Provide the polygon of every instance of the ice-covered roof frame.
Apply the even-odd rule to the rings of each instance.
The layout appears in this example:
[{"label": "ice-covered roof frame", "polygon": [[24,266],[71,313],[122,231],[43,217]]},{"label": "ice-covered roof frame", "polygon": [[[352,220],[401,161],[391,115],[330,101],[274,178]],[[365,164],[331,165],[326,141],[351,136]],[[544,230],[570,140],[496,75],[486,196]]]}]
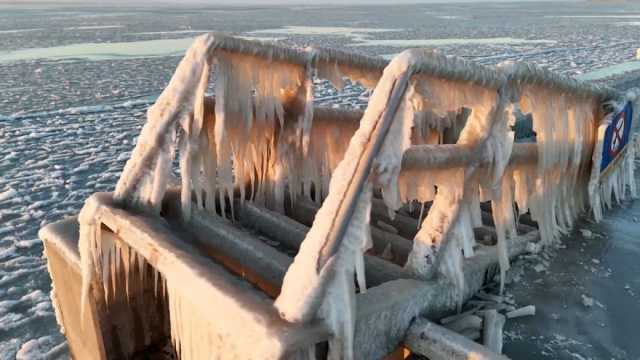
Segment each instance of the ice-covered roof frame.
[{"label": "ice-covered roof frame", "polygon": [[619,99],[623,96],[619,91],[604,85],[599,85],[579,80],[575,78],[545,69],[530,63],[524,63],[506,62],[498,65],[498,69],[507,75],[507,80],[510,86],[518,88],[529,85],[535,85],[559,90],[576,96],[585,97],[591,97],[599,101],[606,101]]},{"label": "ice-covered roof frame", "polygon": [[[604,101],[618,98],[622,95],[616,90],[604,85],[598,85],[583,81],[528,63],[506,62],[495,68],[478,64],[459,57],[445,55],[436,50],[429,50],[421,63],[416,65],[413,73],[421,73],[456,81],[467,81],[477,85],[498,88],[506,83],[512,86],[537,85],[554,88],[571,93],[575,95],[593,97]],[[235,37],[220,33],[210,33],[211,45],[208,56],[213,57],[217,51],[225,51],[303,66],[308,65],[311,56],[315,57],[314,61],[317,66],[338,65],[360,71],[369,72],[379,77],[384,69],[390,63],[386,59],[322,47],[295,48],[266,42],[258,42]]]},{"label": "ice-covered roof frame", "polygon": [[231,36],[221,33],[210,33],[206,35],[209,48],[207,52],[210,60],[215,57],[215,54],[219,51],[223,51],[255,57],[263,58],[267,60],[283,62],[290,64],[302,66],[306,66],[312,61],[316,66],[331,65],[338,65],[362,72],[368,72],[374,74],[379,77],[388,63],[385,59],[358,54],[345,52],[340,50],[320,47],[296,48],[288,46],[279,45],[275,43],[264,42],[249,40]]},{"label": "ice-covered roof frame", "polygon": [[[316,218],[333,220],[312,226],[313,236],[304,237],[306,244],[320,244],[319,250],[306,246],[310,261],[297,267],[293,265],[286,272],[295,275],[310,270],[304,267],[311,263],[315,275],[334,259],[347,240],[354,246],[354,238],[345,240],[347,230],[353,228],[356,217],[358,226],[369,226],[365,214],[372,196],[370,191],[363,195],[369,184],[371,173],[397,179],[403,164],[401,154],[411,152],[410,141],[395,141],[401,138],[408,140],[414,113],[405,111],[412,105],[414,87],[424,80],[455,85],[441,89],[454,95],[467,94],[440,106],[444,111],[456,110],[470,102],[478,104],[473,110],[476,116],[469,121],[457,144],[427,146],[413,149],[413,167],[422,169],[463,168],[470,170],[458,178],[465,181],[459,186],[448,179],[450,187],[438,192],[419,235],[414,241],[435,239],[444,249],[433,256],[436,265],[461,251],[446,252],[448,232],[468,228],[469,220],[456,228],[460,214],[468,205],[480,210],[474,199],[450,199],[446,197],[472,186],[479,187],[467,175],[488,162],[495,167],[486,184],[498,185],[497,181],[505,178],[505,169],[509,162],[532,162],[537,159],[536,148],[544,156],[547,151],[544,142],[512,150],[509,143],[509,105],[517,99],[506,97],[514,90],[542,87],[547,97],[555,97],[559,91],[572,98],[578,96],[589,100],[582,115],[573,123],[592,124],[597,101],[612,100],[620,95],[613,90],[585,83],[529,65],[487,67],[456,57],[446,56],[436,51],[415,49],[407,51],[389,63],[383,59],[322,48],[299,49],[239,39],[220,34],[209,34],[198,38],[179,66],[169,85],[149,112],[149,120],[116,188],[115,201],[127,200],[128,204],[152,212],[159,212],[160,203],[165,195],[168,175],[176,151],[174,145],[180,141],[182,183],[180,208],[187,224],[194,201],[192,195],[212,190],[206,197],[213,199],[220,189],[220,199],[225,197],[213,171],[208,173],[203,160],[207,147],[198,154],[199,142],[206,137],[204,96],[212,66],[227,61],[227,71],[236,65],[228,54],[260,58],[248,70],[273,62],[274,67],[260,68],[265,72],[272,72],[281,63],[295,65],[296,81],[287,89],[307,94],[304,112],[314,107],[308,96],[314,69],[320,75],[344,76],[378,82],[366,111],[344,157],[335,173],[340,181],[333,185]],[[292,322],[305,322],[316,315],[327,287],[336,285],[334,280],[323,278],[311,282],[295,281],[285,281],[276,305],[281,317]],[[415,252],[416,267],[407,267],[418,277],[429,277],[431,270],[420,267],[425,260],[424,253]],[[81,218],[88,230],[100,223],[89,205]],[[232,97],[246,99],[261,95],[247,91],[239,93],[228,91],[218,104]],[[200,164],[210,183],[205,190],[191,168],[200,174]],[[499,207],[501,213],[514,214],[512,198]],[[85,248],[93,249],[97,240],[86,236],[93,232],[85,231]],[[572,151],[580,162],[590,160],[578,151]],[[563,124],[563,120],[551,115],[545,121]],[[497,243],[506,244],[504,225]],[[354,329],[338,332],[333,332],[349,338]],[[342,296],[353,296],[353,289],[342,289]],[[501,260],[508,259],[505,245],[500,251]],[[352,283],[353,275],[347,272],[344,284]],[[175,134],[179,127],[186,134],[178,140]],[[398,183],[388,181],[383,185],[390,189]],[[343,318],[352,316],[355,323],[355,314],[338,313]],[[354,267],[350,259],[340,266]],[[547,176],[547,167],[536,174]],[[460,291],[464,290],[463,283],[455,282]],[[561,150],[568,154],[570,147],[563,146]],[[233,187],[228,195],[233,204]],[[229,128],[239,124],[236,117]],[[382,158],[384,167],[374,163]],[[251,105],[244,108],[251,116]],[[395,206],[398,199],[391,199],[390,204]],[[305,256],[302,245],[298,254]],[[198,207],[202,206],[202,199],[197,199]],[[429,95],[439,95],[437,89]],[[555,179],[547,179],[550,186]]]}]

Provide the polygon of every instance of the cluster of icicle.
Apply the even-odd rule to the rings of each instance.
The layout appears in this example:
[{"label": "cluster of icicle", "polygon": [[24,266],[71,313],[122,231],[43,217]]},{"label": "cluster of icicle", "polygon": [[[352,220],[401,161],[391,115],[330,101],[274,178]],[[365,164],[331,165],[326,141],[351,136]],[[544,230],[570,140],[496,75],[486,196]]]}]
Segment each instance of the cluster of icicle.
[{"label": "cluster of icicle", "polygon": [[[328,178],[344,153],[345,145],[329,131],[310,146],[310,133],[313,110],[312,80],[317,71],[340,87],[345,75],[371,86],[375,82],[369,77],[332,63],[315,69],[314,51],[308,51],[309,61],[306,67],[217,49],[215,39],[207,35],[198,38],[182,60],[168,86],[148,112],[148,119],[113,194],[115,203],[158,214],[170,178],[176,149],[180,152],[181,197],[182,217],[188,221],[193,205],[191,194],[195,194],[195,206],[213,213],[217,207],[224,213],[228,207],[233,212],[234,191],[239,191],[241,199],[248,198],[283,212],[285,184],[289,186],[293,200],[299,191],[309,196],[313,185],[317,190],[316,200],[328,193]],[[332,351],[334,358],[351,357],[351,334],[353,330],[354,313],[346,317],[339,316],[335,309],[353,306],[354,286],[348,273],[353,274],[354,258],[360,269],[364,268],[362,254],[370,245],[368,230],[371,194],[369,189],[362,195],[354,221],[360,225],[350,227],[347,238],[358,239],[352,249],[348,240],[336,261],[342,274],[333,278],[323,309],[324,316],[336,335]],[[83,305],[95,274],[100,274],[107,296],[110,268],[120,263],[123,253],[117,245],[100,238],[100,220],[94,203],[88,202],[80,214],[83,285]],[[176,322],[180,317],[179,295],[167,281],[173,339],[183,360],[195,358],[189,346],[180,348],[179,344],[195,344],[197,338],[210,336],[185,330]],[[205,94],[212,69],[215,76],[215,106]],[[285,122],[285,107],[301,105],[304,109],[294,112],[299,119]],[[140,264],[146,263],[132,250],[129,256]],[[363,271],[359,271],[360,289],[366,289]],[[335,148],[332,155],[322,148],[328,145]],[[308,249],[314,245],[307,240],[302,249]],[[205,109],[213,105],[215,111],[207,113]],[[315,161],[305,161],[305,154]]]},{"label": "cluster of icicle", "polygon": [[411,111],[411,106],[403,100],[374,164],[375,177],[369,179],[359,195],[356,208],[337,252],[319,270],[317,266],[321,251],[333,226],[336,216],[363,154],[373,141],[376,129],[380,127],[382,115],[390,102],[395,101],[391,97],[396,81],[403,73],[412,71],[411,64],[416,60],[410,56],[401,56],[393,61],[385,70],[373,93],[358,129],[352,137],[343,158],[334,170],[329,187],[330,191],[315,217],[314,222],[292,264],[286,274],[280,296],[276,300],[275,305],[284,319],[294,322],[305,322],[316,316],[323,318],[335,335],[329,342],[329,359],[353,359],[353,335],[355,327],[355,302],[354,273],[361,291],[366,291],[363,254],[371,245],[369,225],[373,181],[387,189],[395,188],[403,152],[410,144],[412,122],[404,121],[406,113]]},{"label": "cluster of icicle", "polygon": [[603,172],[600,165],[602,160],[605,134],[613,119],[614,115],[623,109],[627,101],[633,102],[633,113],[632,126],[640,119],[637,115],[638,103],[637,88],[628,93],[624,103],[614,104],[615,112],[604,118],[599,126],[597,135],[598,141],[594,150],[592,160],[593,165],[588,187],[589,199],[593,214],[596,221],[601,221],[604,209],[612,209],[614,198],[617,204],[631,196],[631,198],[638,198],[637,185],[635,179],[635,162],[640,150],[640,135],[632,133],[626,146],[618,155],[617,165],[609,168]]},{"label": "cluster of icicle", "polygon": [[593,213],[596,221],[601,221],[603,214],[603,210],[612,208],[614,199],[618,205],[630,195],[632,199],[638,198],[638,194],[637,185],[635,179],[635,161],[640,149],[640,137],[634,136],[630,140],[621,156],[619,163],[607,176],[601,179],[593,185],[590,182],[589,195]]},{"label": "cluster of icicle", "polygon": [[[316,201],[326,196],[331,173],[346,150],[346,139],[333,131],[314,129],[316,138],[311,142],[311,131],[313,115],[313,80],[316,75],[325,77],[340,89],[344,84],[344,76],[361,82],[366,86],[375,86],[375,77],[332,62],[317,63],[314,49],[307,49],[308,61],[304,66],[257,56],[219,50],[209,54],[217,47],[213,37],[205,36],[198,38],[178,67],[168,86],[148,113],[148,120],[143,129],[131,158],[127,163],[115,191],[116,201],[158,213],[177,147],[180,153],[180,173],[182,181],[182,206],[184,218],[189,219],[192,193],[196,194],[196,206],[214,213],[216,206],[216,198],[223,213],[228,207],[233,214],[233,200],[226,204],[226,199],[233,199],[233,191],[239,191],[241,200],[247,198],[279,211],[283,211],[286,188],[292,201],[300,192],[311,198],[312,187],[317,192]],[[212,68],[215,75],[215,110],[207,112],[205,93]]]},{"label": "cluster of icicle", "polygon": [[[400,99],[393,99],[392,91],[402,76],[412,76],[431,53],[427,51],[412,50],[402,53],[390,63],[374,91],[358,129],[352,138],[343,159],[335,170],[331,179],[330,191],[315,218],[314,223],[286,275],[281,294],[275,304],[284,319],[305,322],[315,315],[313,311],[320,301],[320,316],[326,319],[336,336],[330,343],[330,359],[352,358],[352,337],[355,319],[353,280],[354,270],[357,279],[361,279],[361,253],[368,243],[368,212],[371,200],[370,182],[360,196],[357,208],[334,262],[317,271],[316,266],[320,251],[333,224],[333,220],[362,152],[371,138],[373,130],[390,103],[399,100],[399,105],[374,166],[371,182],[382,189],[383,198],[392,215],[403,203],[417,199],[423,201],[435,199],[425,223],[416,237],[412,254],[407,266],[421,275],[436,269],[441,270],[459,288],[464,286],[461,255],[464,250],[466,256],[472,256],[474,242],[472,227],[474,221],[479,224],[479,181],[486,179],[484,193],[493,200],[500,199],[501,179],[511,151],[513,135],[509,128],[511,118],[505,96],[498,96],[496,90],[485,90],[481,87],[457,82],[446,81],[418,74],[410,78],[407,89],[400,93]],[[428,128],[442,128],[439,122],[451,120],[448,116],[463,107],[473,108],[470,119],[460,135],[458,143],[479,149],[489,154],[493,166],[485,173],[476,172],[481,158],[466,169],[446,170],[438,174],[431,172],[425,176],[407,176],[400,172],[403,153],[410,147],[418,132],[412,131],[415,124]],[[435,266],[436,258],[442,259],[442,266]],[[438,231],[443,229],[451,229],[449,235]],[[437,253],[440,246],[446,246],[442,254]],[[413,197],[401,189],[411,189]],[[471,212],[474,204],[478,211]],[[450,224],[439,224],[444,220]],[[360,282],[360,289],[366,289]]]},{"label": "cluster of icicle", "polygon": [[[84,319],[84,315],[88,309],[88,299],[91,289],[91,285],[102,285],[101,289],[95,293],[102,293],[106,305],[116,301],[123,295],[129,302],[133,290],[151,280],[156,296],[160,290],[163,294],[166,287],[163,279],[160,274],[149,266],[145,258],[123,242],[113,240],[113,237],[102,237],[102,225],[100,211],[101,206],[112,204],[112,200],[105,194],[96,194],[87,200],[79,214],[78,220],[80,227],[80,236],[79,249],[81,261],[82,282],[81,299],[81,315]],[[146,279],[147,269],[152,269],[153,275],[151,279]],[[118,290],[124,288],[124,295]],[[124,280],[123,284],[118,282]]]},{"label": "cluster of icicle", "polygon": [[[184,273],[177,270],[170,273],[161,273],[155,268],[139,253],[123,241],[117,240],[115,236],[104,236],[101,219],[103,209],[114,207],[113,199],[105,193],[92,195],[85,204],[79,215],[82,280],[81,317],[90,310],[88,300],[90,293],[101,297],[108,312],[111,304],[126,303],[130,306],[157,306],[134,298],[152,289],[157,301],[167,305],[170,314],[166,318],[175,350],[181,359],[203,359],[207,358],[226,359],[276,359],[284,350],[267,333],[259,332],[247,333],[242,326],[233,326],[239,320],[234,317],[234,312],[211,311],[235,305],[228,303],[211,304],[206,298],[199,297],[195,290],[198,282],[186,277]],[[139,323],[124,325],[141,327],[145,338],[145,345],[151,345],[151,332],[159,330],[150,328],[149,320],[143,318],[135,320]],[[126,342],[120,345],[125,349],[130,345]]]},{"label": "cluster of icicle", "polygon": [[595,142],[595,126],[597,117],[600,116],[600,105],[596,99],[580,96],[554,88],[533,86],[521,90],[520,104],[524,112],[530,112],[533,117],[533,129],[536,133],[536,138],[538,153],[538,160],[536,168],[526,168],[514,169],[513,175],[516,191],[515,199],[521,214],[529,210],[532,218],[537,221],[543,244],[549,244],[558,240],[560,235],[565,234],[570,230],[576,218],[588,206],[588,181],[591,169],[590,164],[591,155]]},{"label": "cluster of icicle", "polygon": [[[509,239],[516,237],[516,216],[528,212],[539,225],[542,242],[545,246],[556,241],[570,230],[576,218],[588,205],[588,184],[591,156],[596,139],[594,131],[596,119],[602,115],[598,96],[573,91],[573,82],[564,83],[557,76],[545,83],[506,80],[513,71],[513,64],[502,64],[499,69],[505,76],[505,82],[497,90],[465,83],[420,76],[415,76],[405,98],[404,108],[398,112],[396,122],[438,128],[437,122],[447,119],[447,115],[463,107],[471,108],[471,113],[456,143],[471,149],[479,156],[462,169],[432,170],[414,170],[401,173],[395,186],[383,190],[383,196],[389,208],[395,211],[401,204],[416,200],[420,202],[434,201],[414,240],[414,247],[405,266],[420,277],[430,277],[438,273],[445,275],[462,292],[465,283],[462,268],[462,257],[473,256],[473,227],[481,225],[479,201],[490,201],[498,240],[498,251],[502,280],[509,267],[508,252]],[[516,110],[533,115],[533,129],[537,135],[538,163],[508,166],[515,135],[511,130]],[[633,147],[629,147],[624,165],[601,188],[608,198],[613,191],[620,200],[629,186],[634,192],[633,177]],[[528,73],[519,67],[518,74],[521,81]],[[406,141],[411,131],[397,135]],[[481,159],[489,159],[489,166],[480,166]],[[436,123],[423,123],[425,119],[434,119]],[[536,77],[545,73],[536,72]]]},{"label": "cluster of icicle", "polygon": [[[433,204],[414,241],[414,248],[406,267],[422,276],[438,271],[445,274],[460,290],[464,286],[460,263],[462,254],[467,257],[473,253],[473,226],[479,225],[479,201],[491,200],[498,241],[498,249],[502,279],[508,267],[508,239],[516,236],[515,215],[529,212],[538,223],[543,244],[550,244],[571,228],[576,218],[588,205],[588,181],[591,169],[590,160],[595,142],[594,125],[601,114],[597,97],[572,92],[569,87],[519,83],[515,81],[507,81],[494,98],[477,96],[488,90],[470,92],[475,96],[476,104],[459,103],[454,105],[471,107],[472,113],[457,143],[469,146],[490,159],[490,169],[477,168],[479,164],[471,164],[459,174],[452,173],[463,169],[444,171],[451,173],[441,175],[444,183],[437,184],[438,175],[427,180],[408,172],[405,178],[410,184],[400,186],[403,201],[417,200],[422,202],[433,200]],[[523,113],[532,113],[534,130],[537,135],[538,164],[507,166],[513,143],[512,125],[514,108],[520,108]],[[509,76],[512,64],[502,64],[500,70]],[[461,96],[465,93],[464,86],[457,85],[454,92]],[[440,93],[449,94],[451,92],[434,90],[429,95]],[[630,180],[630,170],[623,170]],[[519,68],[519,76],[525,76]]]},{"label": "cluster of icicle", "polygon": [[[514,136],[509,126],[514,122],[506,95],[502,95],[494,88],[485,88],[468,83],[450,81],[424,76],[417,76],[414,81],[414,91],[407,94],[407,100],[413,104],[413,110],[406,114],[406,123],[422,117],[421,112],[428,111],[437,115],[436,119],[464,107],[471,109],[471,113],[457,140],[457,144],[474,150],[479,156],[464,168],[455,168],[437,171],[417,170],[400,173],[398,189],[389,189],[389,192],[399,192],[399,196],[391,196],[394,202],[389,203],[387,193],[383,193],[387,204],[396,209],[403,202],[417,201],[423,202],[434,201],[414,240],[414,247],[405,266],[420,277],[431,277],[439,273],[445,275],[461,293],[464,288],[464,278],[462,268],[462,257],[472,257],[475,243],[473,228],[481,225],[480,200],[493,200],[496,220],[500,252],[506,255],[506,241],[504,234],[510,227],[509,209],[502,210],[509,201],[503,201],[501,180],[510,155]],[[480,163],[484,157],[490,159],[490,169],[480,169]],[[500,261],[505,269],[509,261]]]},{"label": "cluster of icicle", "polygon": [[[250,199],[282,212],[287,187],[293,201],[300,193],[310,197],[314,188],[316,201],[324,201],[284,281],[282,291],[275,304],[284,319],[300,323],[315,317],[323,317],[335,335],[330,343],[330,359],[353,358],[354,300],[354,273],[361,291],[365,289],[362,253],[370,246],[369,226],[372,186],[380,186],[391,216],[404,202],[434,202],[416,237],[406,267],[421,278],[443,273],[462,294],[464,288],[463,257],[473,256],[475,241],[472,228],[481,225],[480,201],[491,201],[497,233],[501,275],[509,268],[508,243],[516,234],[516,214],[528,212],[538,222],[543,243],[551,243],[570,228],[577,215],[587,204],[588,166],[596,135],[592,129],[600,106],[593,97],[574,94],[565,88],[539,85],[514,86],[498,75],[490,86],[477,85],[484,81],[444,80],[467,72],[468,77],[488,76],[489,72],[460,60],[432,59],[434,53],[417,49],[404,52],[392,61],[377,84],[359,127],[349,142],[329,126],[312,126],[313,108],[312,80],[316,74],[341,87],[343,75],[374,85],[375,81],[335,64],[317,67],[314,51],[309,51],[307,66],[218,50],[212,36],[199,37],[184,57],[167,88],[150,111],[136,147],[116,187],[115,202],[158,214],[176,152],[179,148],[183,215],[188,221],[195,193],[195,206],[211,211],[233,209],[234,191],[239,191],[241,199]],[[374,175],[359,195],[357,207],[338,251],[321,269],[317,269],[318,257],[358,161],[389,102],[394,84],[405,71],[412,75],[374,168]],[[456,142],[478,154],[465,168],[400,172],[403,153],[413,144],[437,143],[462,107],[472,110]],[[105,257],[117,259],[123,255],[114,246],[99,239],[100,223],[89,205],[80,213],[84,295],[94,273],[104,273]],[[539,161],[534,165],[508,166],[515,135],[511,130],[514,108],[533,113]],[[633,155],[629,155],[629,166],[612,180],[611,188],[617,190],[633,181]],[[195,344],[194,332],[171,330],[176,343]],[[215,105],[209,104],[205,94],[212,68],[215,74]],[[176,292],[169,289],[169,303],[176,304]],[[214,106],[214,112],[206,112],[207,105]],[[500,68],[508,75],[510,66]],[[186,349],[181,358],[190,359]],[[172,327],[176,315],[172,306]],[[428,71],[423,69],[425,63],[430,63]]]}]

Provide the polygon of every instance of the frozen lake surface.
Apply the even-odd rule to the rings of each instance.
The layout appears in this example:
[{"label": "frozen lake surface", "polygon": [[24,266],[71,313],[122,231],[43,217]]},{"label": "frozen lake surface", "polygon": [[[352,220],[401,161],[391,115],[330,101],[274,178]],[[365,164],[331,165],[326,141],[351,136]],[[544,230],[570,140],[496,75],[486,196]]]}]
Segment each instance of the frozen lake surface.
[{"label": "frozen lake surface", "polygon": [[[112,191],[144,121],[146,110],[167,83],[183,52],[198,33],[208,30],[224,31],[251,38],[281,41],[302,46],[312,44],[377,55],[393,54],[408,46],[430,46],[486,64],[494,64],[505,60],[528,61],[568,74],[597,79],[623,71],[637,70],[636,49],[640,48],[640,29],[632,20],[640,17],[640,4],[612,5],[564,3],[493,3],[489,4],[433,4],[400,6],[215,8],[161,8],[129,7],[122,9],[0,5],[0,194],[0,359],[51,359],[67,357],[63,336],[59,334],[49,298],[50,283],[37,231],[43,225],[77,213],[85,199],[95,191]],[[533,358],[595,358],[589,349],[574,349],[567,355],[561,348],[571,337],[562,333],[566,341],[552,342]],[[356,88],[350,88],[347,97],[337,96],[328,89],[317,94],[320,101],[338,106],[360,104],[365,100]],[[640,351],[606,347],[603,353],[618,358],[640,358]],[[640,282],[628,280],[629,293],[640,294]],[[638,299],[634,298],[635,310],[638,314]]]},{"label": "frozen lake surface", "polygon": [[[122,58],[145,58],[159,56],[178,56],[183,54],[193,41],[193,38],[185,38],[183,39],[166,39],[108,43],[90,43],[74,44],[55,47],[21,49],[4,52],[0,52],[0,63],[24,61],[41,59],[56,60],[74,59],[95,60],[110,60]],[[76,30],[79,28],[67,28],[66,31],[72,30]],[[106,27],[99,27],[98,28],[103,29]]]}]

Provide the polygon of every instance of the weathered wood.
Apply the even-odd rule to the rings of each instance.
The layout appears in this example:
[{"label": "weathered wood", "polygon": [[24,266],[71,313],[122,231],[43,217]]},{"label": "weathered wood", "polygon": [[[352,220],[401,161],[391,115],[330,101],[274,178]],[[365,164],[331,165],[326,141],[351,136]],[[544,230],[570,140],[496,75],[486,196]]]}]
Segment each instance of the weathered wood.
[{"label": "weathered wood", "polygon": [[[484,225],[490,227],[495,227],[493,216],[489,209],[491,209],[490,203],[481,203],[481,218]],[[521,223],[516,223],[516,230],[520,235],[525,234],[532,231],[537,231],[536,227],[527,224]]]},{"label": "weathered wood", "polygon": [[[208,213],[197,209],[193,209],[191,219],[186,223],[180,221],[175,225],[182,229],[183,235],[192,239],[199,249],[234,273],[262,290],[273,298],[277,297],[280,291],[285,274],[293,259],[289,256],[277,250],[258,239],[256,235],[240,229],[228,220],[217,215]],[[182,219],[179,192],[173,189],[168,191],[163,202],[163,212],[166,218],[172,221]]]},{"label": "weathered wood", "polygon": [[531,316],[535,315],[535,313],[536,309],[534,305],[528,305],[509,312],[505,316],[510,319],[512,318],[516,318],[526,316]]},{"label": "weathered wood", "polygon": [[[390,244],[393,253],[398,256],[399,262],[403,264],[411,250],[412,244],[410,240],[398,235],[382,230],[374,225],[371,225],[371,232],[374,249],[379,253],[383,251]],[[315,215],[318,210],[318,205],[303,197],[298,197],[292,207],[286,210],[286,215],[307,226],[312,225]]]},{"label": "weathered wood", "polygon": [[495,353],[491,351],[487,348],[461,335],[429,321],[429,320],[419,317],[414,322],[408,330],[404,343],[412,352],[425,356],[432,360],[454,360],[458,359],[462,360],[473,359],[483,360],[487,359],[507,359],[506,357]]},{"label": "weathered wood", "polygon": [[269,294],[275,297],[279,294],[285,274],[293,259],[289,256],[268,245],[253,235],[236,227],[224,218],[194,209],[190,220],[183,227],[191,234],[201,249],[218,261],[240,273],[243,277]]},{"label": "weathered wood", "polygon": [[412,239],[415,235],[417,233],[420,222],[417,218],[410,217],[401,213],[396,213],[393,220],[389,216],[387,207],[381,199],[376,199],[374,198],[372,202],[371,217],[372,219],[371,224],[376,226],[377,222],[381,221],[393,226],[397,230],[399,234],[408,239]]},{"label": "weathered wood", "polygon": [[[309,229],[308,227],[293,220],[279,213],[262,208],[247,202],[242,205],[238,204],[237,211],[240,222],[247,226],[251,227],[273,239],[279,241],[288,246],[297,250],[302,243]],[[375,286],[385,282],[401,278],[410,278],[410,275],[402,268],[389,262],[370,255],[365,255],[365,271],[368,286]],[[233,239],[228,239],[228,241],[236,241]],[[245,263],[250,264],[250,260]]]}]

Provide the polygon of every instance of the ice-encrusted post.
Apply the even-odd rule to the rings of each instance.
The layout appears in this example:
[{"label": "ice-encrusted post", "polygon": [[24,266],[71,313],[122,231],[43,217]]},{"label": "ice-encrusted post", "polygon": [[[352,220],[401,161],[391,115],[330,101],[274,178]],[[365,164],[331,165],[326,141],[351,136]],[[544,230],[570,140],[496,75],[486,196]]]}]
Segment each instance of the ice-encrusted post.
[{"label": "ice-encrusted post", "polygon": [[[117,203],[125,203],[130,206],[154,213],[159,213],[161,201],[164,195],[171,168],[170,164],[174,156],[175,136],[179,123],[184,119],[192,117],[195,109],[196,119],[193,126],[189,127],[189,133],[200,131],[202,118],[200,109],[204,97],[211,59],[211,53],[215,40],[214,35],[208,34],[197,38],[184,56],[169,83],[156,102],[147,112],[147,121],[144,125],[130,159],[128,160],[116,186],[114,198]],[[190,125],[192,121],[184,121]]]},{"label": "ice-encrusted post", "polygon": [[[402,154],[386,154],[385,151],[397,152],[397,148],[388,144],[399,140],[387,134],[391,128],[403,130],[395,124],[394,119],[401,104],[415,65],[415,58],[408,52],[403,56],[397,57],[386,69],[372,96],[359,128],[353,136],[343,159],[336,168],[331,179],[330,192],[315,217],[314,222],[285,277],[280,295],[276,300],[275,305],[284,319],[294,322],[305,322],[316,316],[323,318],[334,332],[334,337],[330,342],[330,359],[353,359],[353,333],[355,320],[353,276],[355,270],[358,279],[363,279],[362,259],[363,253],[370,245],[369,216],[371,201],[371,190],[370,175],[390,180],[400,172]],[[366,289],[366,284],[360,283],[360,289]]]},{"label": "ice-encrusted post", "polygon": [[[419,277],[428,278],[435,276],[438,271],[443,270],[454,283],[458,289],[462,290],[464,286],[460,273],[461,269],[460,249],[463,244],[452,244],[453,241],[461,242],[460,236],[472,225],[468,216],[460,217],[462,211],[469,211],[466,207],[471,206],[474,194],[463,191],[478,191],[472,185],[483,155],[488,153],[492,161],[492,171],[487,182],[495,195],[500,193],[500,180],[510,156],[513,142],[513,134],[507,129],[512,116],[508,113],[509,97],[504,86],[496,94],[492,103],[473,109],[471,117],[463,129],[457,144],[467,146],[475,150],[475,155],[464,168],[464,182],[462,187],[458,189],[446,186],[439,187],[432,206],[414,240],[414,246],[405,267]],[[443,261],[447,261],[442,269],[440,265]]]}]

